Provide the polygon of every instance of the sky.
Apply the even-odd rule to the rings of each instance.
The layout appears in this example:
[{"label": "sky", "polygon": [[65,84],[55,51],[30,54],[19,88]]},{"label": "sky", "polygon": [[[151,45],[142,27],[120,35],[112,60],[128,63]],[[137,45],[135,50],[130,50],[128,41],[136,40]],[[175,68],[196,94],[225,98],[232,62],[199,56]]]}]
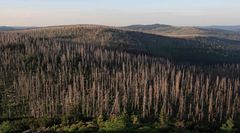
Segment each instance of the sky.
[{"label": "sky", "polygon": [[180,26],[196,26],[219,25],[240,25],[240,0],[0,0],[0,25],[11,26],[46,26],[59,25],[82,24],[94,24],[114,26],[123,26],[135,24],[166,24]]}]

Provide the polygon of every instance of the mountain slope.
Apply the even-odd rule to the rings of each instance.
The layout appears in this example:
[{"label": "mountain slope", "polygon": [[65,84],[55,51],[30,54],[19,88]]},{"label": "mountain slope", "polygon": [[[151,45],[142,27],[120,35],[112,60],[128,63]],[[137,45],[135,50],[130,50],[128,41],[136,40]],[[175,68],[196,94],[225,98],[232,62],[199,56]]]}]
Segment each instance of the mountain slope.
[{"label": "mountain slope", "polygon": [[56,41],[60,42],[64,41],[64,42],[84,44],[95,45],[103,47],[107,47],[112,49],[125,51],[135,53],[143,53],[158,57],[161,57],[169,59],[173,61],[179,62],[200,63],[200,64],[207,63],[219,63],[224,62],[229,63],[240,62],[240,55],[238,54],[240,49],[239,41],[232,41],[224,39],[201,37],[203,38],[194,38],[188,39],[169,37],[164,36],[133,31],[123,30],[121,29],[103,26],[81,25],[76,26],[66,26],[54,27],[42,28],[30,30],[15,32],[11,32],[12,35],[19,34],[19,32],[21,36],[28,36],[36,39],[41,41],[46,40]]},{"label": "mountain slope", "polygon": [[24,118],[45,118],[40,121],[46,118],[61,118],[65,115],[76,119],[73,121],[94,119],[100,115],[104,115],[108,119],[115,115],[123,114],[130,115],[136,113],[142,120],[158,120],[162,113],[175,122],[182,120],[198,122],[206,121],[214,123],[238,116],[240,109],[239,104],[240,96],[238,92],[240,85],[240,66],[239,44],[238,41],[231,41],[222,39],[201,37],[189,39],[176,38],[125,30],[104,26],[82,25],[70,26],[51,27],[28,30],[0,32],[0,121],[5,120],[15,120]]}]

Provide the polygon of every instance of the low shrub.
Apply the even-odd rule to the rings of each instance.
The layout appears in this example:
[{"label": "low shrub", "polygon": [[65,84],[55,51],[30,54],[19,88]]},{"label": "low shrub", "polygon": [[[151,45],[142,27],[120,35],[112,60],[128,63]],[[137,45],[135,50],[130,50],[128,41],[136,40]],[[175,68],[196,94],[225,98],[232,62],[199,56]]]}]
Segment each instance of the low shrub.
[{"label": "low shrub", "polygon": [[133,125],[137,125],[140,124],[140,121],[138,116],[136,115],[131,115],[131,122]]},{"label": "low shrub", "polygon": [[23,120],[18,120],[11,122],[12,124],[11,123],[12,127],[12,130],[15,132],[22,132],[30,129],[29,122],[30,124],[29,119],[21,119]]},{"label": "low shrub", "polygon": [[101,131],[108,131],[112,132],[115,131],[119,131],[123,130],[127,128],[127,124],[126,117],[125,115],[122,115],[118,116],[113,116],[108,120],[104,123],[104,127],[100,128]]},{"label": "low shrub", "polygon": [[220,128],[221,132],[225,133],[229,133],[233,132],[234,128],[233,130],[234,125],[234,121],[231,119],[229,119],[225,122],[227,123],[222,124],[222,126]]},{"label": "low shrub", "polygon": [[99,128],[103,128],[105,124],[104,123],[104,119],[102,115],[101,115],[97,117],[96,120],[97,124]]},{"label": "low shrub", "polygon": [[52,127],[54,125],[60,124],[61,123],[59,118],[53,118],[44,117],[40,118],[36,121],[39,125],[40,127],[45,128]]},{"label": "low shrub", "polygon": [[8,133],[12,132],[13,128],[10,122],[9,121],[5,121],[1,123],[0,128],[0,133]]}]

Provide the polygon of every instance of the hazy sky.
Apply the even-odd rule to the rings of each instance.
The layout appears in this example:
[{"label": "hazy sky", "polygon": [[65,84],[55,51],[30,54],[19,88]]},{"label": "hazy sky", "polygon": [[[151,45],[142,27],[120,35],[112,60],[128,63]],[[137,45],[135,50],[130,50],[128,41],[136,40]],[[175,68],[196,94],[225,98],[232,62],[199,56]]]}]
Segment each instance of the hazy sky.
[{"label": "hazy sky", "polygon": [[240,0],[0,0],[0,25],[35,26],[60,25],[71,24],[100,24],[105,25],[120,26],[134,24],[151,24],[155,23],[176,25],[180,25],[184,26],[189,25],[199,26],[204,25],[240,25]]}]

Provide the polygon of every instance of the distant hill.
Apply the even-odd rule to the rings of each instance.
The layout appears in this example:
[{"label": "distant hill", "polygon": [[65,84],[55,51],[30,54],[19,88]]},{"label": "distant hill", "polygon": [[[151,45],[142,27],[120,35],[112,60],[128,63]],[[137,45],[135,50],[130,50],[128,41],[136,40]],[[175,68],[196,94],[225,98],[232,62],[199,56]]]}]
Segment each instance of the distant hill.
[{"label": "distant hill", "polygon": [[[44,38],[44,40],[52,40],[60,42],[78,43],[91,45],[92,44],[99,46],[132,53],[143,53],[157,57],[161,57],[166,58],[172,61],[180,62],[201,63],[199,64],[206,63],[220,63],[225,62],[229,63],[240,62],[240,41],[232,39],[228,39],[233,36],[228,37],[220,31],[214,30],[218,36],[208,36],[211,30],[203,30],[199,28],[191,27],[177,27],[166,25],[154,24],[156,25],[135,25],[127,27],[121,28],[93,25],[82,25],[62,26],[58,26],[48,27],[26,30],[24,32],[18,31],[10,33],[13,37],[14,33],[23,34],[29,33],[28,37],[34,35],[34,38],[41,40],[44,35],[45,36],[45,32],[49,33],[47,37]],[[219,37],[222,35],[223,37]],[[205,31],[206,33],[202,32]]]},{"label": "distant hill", "polygon": [[173,28],[174,28],[174,27],[170,25],[158,24],[153,24],[151,25],[132,25],[124,27],[125,28],[135,30],[139,30],[144,31],[142,30],[146,31],[145,30],[147,31],[152,30],[157,30],[155,29],[160,30],[165,30],[169,29],[169,30]]},{"label": "distant hill", "polygon": [[35,27],[31,27],[17,26],[12,26],[14,27],[10,26],[0,26],[0,31],[10,31],[17,30],[30,29]]},{"label": "distant hill", "polygon": [[15,30],[15,28],[11,27],[4,26],[0,26],[0,31],[4,31]]},{"label": "distant hill", "polygon": [[[199,36],[188,38],[178,38],[171,36],[163,36],[159,34],[151,34],[142,32],[119,28],[110,27],[106,26],[90,25],[75,25],[71,26],[57,26],[51,27],[41,28],[30,30],[25,31],[30,34],[34,31],[34,36],[39,39],[44,36],[46,31],[50,34],[43,40],[53,40],[61,42],[78,43],[89,44],[89,45],[93,44],[99,46],[132,53],[143,53],[151,55],[157,57],[161,57],[169,59],[173,61],[179,62],[204,63],[213,63],[226,62],[230,63],[235,62],[240,62],[240,57],[239,53],[240,49],[240,41],[213,37]],[[163,31],[165,28],[166,32],[172,30],[174,33],[174,30],[189,31],[192,29],[193,31],[197,28],[182,28],[174,27],[166,25],[152,25],[144,27],[140,27],[136,26],[132,26],[132,28],[140,28],[144,31],[149,31],[149,29],[153,29],[150,31]],[[19,33],[25,34],[20,31],[16,31]]]},{"label": "distant hill", "polygon": [[204,27],[191,27],[186,26],[184,27],[167,25],[155,24],[151,25],[134,25],[123,27],[121,28],[131,30],[138,31],[155,34],[167,36],[184,38],[199,37],[214,37],[227,39],[234,40],[240,40],[240,33],[234,31],[221,29],[217,29]]},{"label": "distant hill", "polygon": [[214,29],[227,30],[236,32],[240,32],[240,25],[236,26],[210,26],[200,27],[203,28],[210,29]]}]

